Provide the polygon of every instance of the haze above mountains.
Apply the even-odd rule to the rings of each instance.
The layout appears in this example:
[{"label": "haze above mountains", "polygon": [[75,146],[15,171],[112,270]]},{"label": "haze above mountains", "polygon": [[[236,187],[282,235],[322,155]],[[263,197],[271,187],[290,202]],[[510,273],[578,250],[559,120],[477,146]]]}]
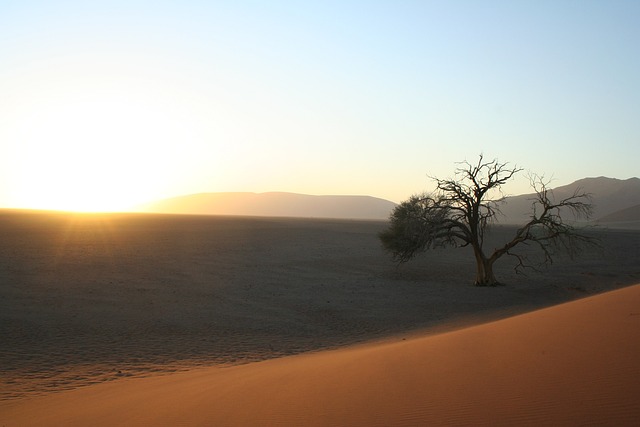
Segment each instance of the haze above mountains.
[{"label": "haze above mountains", "polygon": [[[318,218],[335,218],[381,220],[386,220],[396,204],[388,200],[367,196],[319,196],[280,192],[254,193],[244,192],[236,193],[200,193],[165,199],[143,205],[138,209],[145,212],[179,214],[256,216]],[[594,213],[591,220],[601,223],[623,225],[640,225],[640,178],[632,178],[624,180],[604,177],[585,178],[568,185],[555,188],[552,192],[556,200],[570,196],[578,189],[593,196]],[[499,219],[501,223],[520,223],[526,219],[530,213],[533,193],[506,198],[508,199],[501,209],[504,215]]]}]

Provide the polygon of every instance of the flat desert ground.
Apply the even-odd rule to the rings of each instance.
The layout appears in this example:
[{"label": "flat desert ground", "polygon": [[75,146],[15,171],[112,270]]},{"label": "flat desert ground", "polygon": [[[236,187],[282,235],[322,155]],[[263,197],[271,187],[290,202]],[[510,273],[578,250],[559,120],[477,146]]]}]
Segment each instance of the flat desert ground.
[{"label": "flat desert ground", "polygon": [[[227,425],[637,425],[640,414],[640,285],[640,231],[596,230],[602,248],[586,250],[576,261],[559,256],[549,268],[523,276],[513,273],[513,260],[504,259],[495,272],[505,285],[493,288],[473,288],[474,264],[468,248],[437,250],[397,268],[376,239],[385,222],[336,220],[124,214],[81,215],[0,210],[0,422],[1,426]],[[514,228],[495,226],[490,244],[499,244]]]}]

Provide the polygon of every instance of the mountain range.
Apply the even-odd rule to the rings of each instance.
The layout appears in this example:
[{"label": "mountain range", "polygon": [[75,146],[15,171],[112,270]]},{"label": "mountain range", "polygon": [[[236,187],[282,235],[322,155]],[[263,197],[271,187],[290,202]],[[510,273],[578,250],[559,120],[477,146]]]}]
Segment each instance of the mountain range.
[{"label": "mountain range", "polygon": [[259,216],[282,217],[323,218],[337,218],[378,220],[387,219],[396,204],[390,201],[369,196],[319,195],[311,195],[282,192],[253,193],[249,192],[236,192],[226,193],[200,193],[165,199],[142,206],[139,209],[146,212],[182,214]]},{"label": "mountain range", "polygon": [[[228,215],[317,218],[337,218],[379,220],[386,220],[396,204],[390,201],[368,196],[324,195],[320,196],[281,192],[252,193],[248,192],[224,192],[220,193],[199,193],[160,200],[139,207],[139,211],[159,213],[210,215]],[[624,180],[604,177],[580,179],[568,185],[557,187],[551,191],[556,201],[571,196],[576,190],[591,194],[594,210],[591,220],[603,224],[640,225],[640,178],[632,178]],[[521,223],[527,219],[535,193],[507,197],[505,204],[501,208],[503,215],[499,219],[500,223]]]},{"label": "mountain range", "polygon": [[[629,222],[636,222],[640,224],[640,178],[632,178],[624,180],[604,177],[584,178],[567,185],[554,188],[551,192],[553,198],[556,202],[571,196],[576,192],[589,194],[592,198],[593,213],[589,220],[602,224]],[[503,216],[499,221],[505,223],[521,223],[529,218],[532,203],[536,193],[531,193],[517,196],[509,197],[501,208]]]}]

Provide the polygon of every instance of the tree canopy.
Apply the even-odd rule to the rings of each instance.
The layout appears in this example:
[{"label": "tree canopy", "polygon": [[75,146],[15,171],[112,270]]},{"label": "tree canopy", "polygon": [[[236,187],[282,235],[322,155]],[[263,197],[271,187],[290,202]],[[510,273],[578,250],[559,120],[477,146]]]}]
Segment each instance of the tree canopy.
[{"label": "tree canopy", "polygon": [[582,244],[593,244],[596,240],[563,218],[569,215],[574,219],[588,219],[592,211],[591,196],[578,190],[569,197],[556,201],[542,178],[535,175],[529,176],[536,196],[532,202],[529,221],[519,227],[510,241],[488,253],[484,249],[485,235],[489,226],[497,221],[500,211],[500,205],[506,200],[500,188],[523,169],[496,160],[486,161],[481,154],[477,163],[461,162],[453,179],[432,178],[436,181],[436,192],[414,195],[396,207],[390,217],[390,227],[379,235],[383,245],[399,263],[407,262],[420,253],[436,247],[453,246],[472,246],[477,268],[475,284],[481,286],[498,284],[493,271],[493,263],[506,254],[517,259],[516,269],[520,271],[524,268],[533,266],[522,252],[516,250],[523,245],[534,245],[543,255],[543,264],[550,263],[559,249],[573,256]]}]

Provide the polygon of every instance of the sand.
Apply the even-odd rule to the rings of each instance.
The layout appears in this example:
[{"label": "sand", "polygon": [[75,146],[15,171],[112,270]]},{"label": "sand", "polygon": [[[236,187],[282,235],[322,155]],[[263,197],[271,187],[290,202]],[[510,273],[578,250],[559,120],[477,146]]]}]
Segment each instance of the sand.
[{"label": "sand", "polygon": [[203,368],[189,372],[148,378],[124,380],[27,400],[3,409],[0,414],[3,425],[35,426],[50,425],[84,426],[143,425],[233,426],[260,425],[351,426],[480,425],[634,425],[640,418],[640,290],[639,285],[496,322],[433,336],[284,358],[229,368]]},{"label": "sand", "polygon": [[[376,233],[385,227],[382,222],[245,218],[115,215],[80,216],[5,211],[0,216],[0,339],[0,425],[75,425],[153,424],[216,425],[355,425],[420,425],[425,419],[448,424],[490,421],[519,422],[597,420],[620,424],[637,417],[637,371],[627,361],[639,359],[633,338],[637,332],[637,286],[521,316],[512,316],[640,282],[640,234],[629,231],[600,231],[604,250],[585,253],[578,262],[560,259],[550,269],[524,277],[515,275],[507,261],[496,272],[508,285],[491,289],[472,288],[473,266],[464,250],[438,251],[396,270],[377,242]],[[504,318],[510,319],[477,327],[487,321]],[[511,230],[498,228],[495,239]],[[585,410],[582,419],[576,404]]]}]

